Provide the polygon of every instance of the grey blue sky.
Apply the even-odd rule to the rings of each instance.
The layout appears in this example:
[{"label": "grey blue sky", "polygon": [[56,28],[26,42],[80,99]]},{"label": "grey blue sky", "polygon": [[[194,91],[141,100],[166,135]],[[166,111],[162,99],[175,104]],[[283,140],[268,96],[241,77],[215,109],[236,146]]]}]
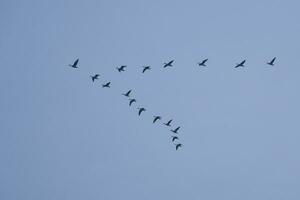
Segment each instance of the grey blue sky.
[{"label": "grey blue sky", "polygon": [[[0,200],[115,200],[120,199],[141,200],[166,199],[179,200],[183,199],[198,200],[300,200],[300,146],[299,107],[300,63],[299,59],[300,45],[300,2],[295,0],[226,0],[180,1],[176,0],[156,1],[134,0],[130,1],[98,0],[77,1],[41,0],[14,1],[2,0],[0,4],[0,58],[1,62],[0,85]],[[181,125],[179,136],[184,147],[176,152],[171,141],[169,129],[160,124],[152,124],[152,115],[162,115],[164,121],[173,119],[174,126]],[[127,99],[120,93],[133,89],[133,95],[138,101],[134,107],[129,107]],[[162,69],[162,63],[175,59],[174,68]],[[248,60],[245,68],[234,69],[234,65],[244,59]],[[209,59],[206,68],[200,68],[195,64],[205,58]],[[93,84],[88,76],[99,72],[101,78]],[[80,58],[78,70],[68,67],[76,58]],[[141,117],[137,116],[137,106],[144,106],[147,110]],[[152,70],[142,75],[141,70],[142,65],[151,65]],[[121,65],[128,65],[128,70],[120,74],[115,69]],[[101,83],[112,81],[111,89],[101,89]],[[266,66],[266,62],[277,56],[275,67]]]}]

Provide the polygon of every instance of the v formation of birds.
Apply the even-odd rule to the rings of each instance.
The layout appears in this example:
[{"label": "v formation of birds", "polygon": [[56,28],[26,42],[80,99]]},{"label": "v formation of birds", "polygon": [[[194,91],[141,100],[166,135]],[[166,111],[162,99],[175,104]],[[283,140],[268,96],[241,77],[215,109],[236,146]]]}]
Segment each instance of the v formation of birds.
[{"label": "v formation of birds", "polygon": [[[171,140],[174,145],[176,150],[177,150],[183,146],[183,144],[179,142],[179,138],[178,133],[180,126],[178,126],[170,130],[171,134],[172,132],[171,139]],[[125,93],[121,94],[127,98],[129,102],[129,106],[131,106],[138,101],[134,98],[131,98],[132,94],[132,90],[130,89]],[[246,60],[244,60],[235,64],[234,68],[245,67]],[[163,68],[172,67],[173,67],[174,60],[169,61],[163,64]],[[90,75],[92,82],[94,82],[99,79],[100,75],[101,74],[96,74],[94,75]],[[172,127],[171,122],[172,124],[173,119],[170,119],[163,123],[162,124],[167,127]],[[138,107],[138,115],[141,116],[143,112],[147,112],[146,108],[142,107]],[[152,123],[158,123],[158,121],[162,120],[162,116],[153,116],[153,120]],[[74,68],[78,68],[79,59],[76,59],[73,64],[69,64],[70,67]],[[205,59],[200,62],[197,63],[199,66],[206,67],[206,64],[208,60],[209,59]],[[126,65],[122,65],[122,66],[116,68],[120,73],[125,71],[127,67]],[[149,70],[151,70],[151,66],[142,66],[142,73],[144,73]],[[275,56],[272,60],[266,63],[267,65],[274,66],[276,58]],[[103,84],[102,85],[103,88],[110,88],[111,81]]]}]

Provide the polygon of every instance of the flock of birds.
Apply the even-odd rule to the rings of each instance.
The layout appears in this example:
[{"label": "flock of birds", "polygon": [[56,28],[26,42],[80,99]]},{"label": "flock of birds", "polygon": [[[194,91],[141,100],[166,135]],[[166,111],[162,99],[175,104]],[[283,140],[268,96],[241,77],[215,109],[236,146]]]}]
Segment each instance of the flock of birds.
[{"label": "flock of birds", "polygon": [[[171,134],[171,140],[174,145],[175,145],[175,149],[177,150],[183,146],[183,144],[179,142],[178,132],[180,128],[180,126],[170,130],[173,134],[172,136]],[[126,91],[128,92],[121,94],[129,99],[129,106],[132,106],[132,104],[137,102],[136,98],[131,98],[131,96],[132,90]],[[163,64],[163,68],[172,67],[173,67],[174,60],[172,60],[168,62]],[[244,67],[245,67],[246,59],[235,65],[235,68]],[[158,116],[153,116],[153,119],[152,124],[157,123],[157,121],[162,120],[162,117],[157,115]],[[78,65],[79,59],[76,59],[73,64],[69,64],[70,67],[74,68],[78,68]],[[197,63],[199,66],[206,67],[206,62],[207,64],[208,59],[201,60],[203,61]],[[92,82],[95,82],[95,80],[99,79],[100,75],[99,74],[95,74],[90,76],[92,80]],[[120,73],[125,71],[125,70],[127,66],[126,65],[122,65],[122,66],[116,68]],[[147,110],[143,107],[138,107],[138,114],[140,117],[142,113],[146,111]],[[144,73],[149,70],[151,70],[151,66],[143,66],[142,73]],[[162,124],[166,126],[171,128],[171,124],[173,120],[172,118],[165,123]],[[275,56],[272,60],[266,63],[267,64],[274,67],[274,63],[276,59],[276,57]],[[103,88],[110,88],[111,81],[103,84],[102,85]]]}]

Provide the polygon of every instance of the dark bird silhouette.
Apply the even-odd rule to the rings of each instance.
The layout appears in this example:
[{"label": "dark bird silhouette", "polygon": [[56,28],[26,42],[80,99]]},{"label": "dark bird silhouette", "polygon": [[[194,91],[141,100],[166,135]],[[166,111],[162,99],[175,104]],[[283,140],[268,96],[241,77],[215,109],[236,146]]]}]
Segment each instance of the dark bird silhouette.
[{"label": "dark bird silhouette", "polygon": [[207,59],[204,60],[200,63],[199,61],[198,65],[201,66],[206,66],[206,64],[205,63],[209,60]]},{"label": "dark bird silhouette", "polygon": [[168,67],[172,67],[174,65],[172,65],[174,61],[175,60],[172,60],[167,63],[164,63],[164,67],[163,65],[164,68]]},{"label": "dark bird silhouette", "polygon": [[130,94],[132,90],[129,90],[127,93],[121,94],[127,97],[130,97]]},{"label": "dark bird silhouette", "polygon": [[177,132],[180,128],[180,125],[179,127],[175,128],[177,129],[171,130],[172,132],[177,134]]},{"label": "dark bird silhouette", "polygon": [[95,76],[89,76],[91,77],[93,82],[97,79],[98,79],[100,75],[98,74],[93,75]]},{"label": "dark bird silhouette", "polygon": [[136,102],[136,99],[129,99],[129,105],[130,107],[132,103]]},{"label": "dark bird silhouette", "polygon": [[241,63],[237,63],[235,67],[236,68],[240,67],[244,67],[244,65],[246,61],[247,60],[243,60]]},{"label": "dark bird silhouette", "polygon": [[169,126],[171,126],[172,119],[170,120],[166,123],[164,123],[164,125]]},{"label": "dark bird silhouette", "polygon": [[76,59],[76,60],[73,64],[69,64],[70,67],[74,68],[78,68],[78,65],[77,67],[79,60],[80,59]]},{"label": "dark bird silhouette", "polygon": [[266,63],[270,65],[273,66],[276,59],[276,57],[275,57],[269,62]]},{"label": "dark bird silhouette", "polygon": [[143,70],[142,73],[146,73],[144,72],[151,69],[151,67],[149,66],[143,66]]},{"label": "dark bird silhouette", "polygon": [[172,142],[175,142],[173,141],[180,139],[176,136],[171,136],[172,138]]},{"label": "dark bird silhouette", "polygon": [[154,116],[153,124],[154,123],[158,120],[161,120],[161,116]]},{"label": "dark bird silhouette", "polygon": [[103,89],[105,87],[110,88],[110,83],[112,82],[108,82],[108,83],[102,85]]},{"label": "dark bird silhouette", "polygon": [[147,111],[146,110],[145,108],[138,108],[139,112],[138,113],[139,117],[143,111]]},{"label": "dark bird silhouette", "polygon": [[120,72],[125,71],[125,68],[128,66],[123,65],[122,66],[118,68],[117,66],[117,70]]},{"label": "dark bird silhouette", "polygon": [[183,145],[180,143],[176,144],[175,145],[177,151],[180,146],[180,149]]}]

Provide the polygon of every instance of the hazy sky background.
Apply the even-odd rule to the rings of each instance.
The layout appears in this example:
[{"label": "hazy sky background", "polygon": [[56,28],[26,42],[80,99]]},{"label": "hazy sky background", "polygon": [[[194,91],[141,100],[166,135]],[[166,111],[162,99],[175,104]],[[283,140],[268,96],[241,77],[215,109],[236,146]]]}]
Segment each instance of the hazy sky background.
[{"label": "hazy sky background", "polygon": [[[0,86],[0,200],[114,200],[118,199],[149,200],[157,199],[224,200],[300,200],[300,144],[299,104],[300,66],[300,22],[299,1],[277,0],[242,0],[148,1],[136,0],[128,1],[98,0],[80,1],[38,0],[17,1],[1,0],[0,5],[0,57],[1,61]],[[180,125],[179,137],[184,147],[176,152],[171,140],[169,128],[159,124],[152,124],[152,115],[163,115],[163,122],[172,118],[175,126]],[[127,99],[120,94],[133,88],[133,95],[138,101],[134,107],[129,107]],[[163,62],[175,59],[174,68],[162,69]],[[234,64],[247,58],[246,68],[234,69]],[[199,68],[196,63],[208,57],[208,68]],[[76,59],[80,58],[78,70],[66,66]],[[89,76],[95,73],[101,74],[100,80],[93,84]],[[144,106],[147,110],[140,118],[137,114],[137,106]],[[120,74],[115,68],[121,65],[128,65],[128,70]],[[142,74],[142,65],[152,65],[152,71]],[[275,67],[266,66],[266,62],[277,56]],[[108,81],[112,82],[110,89],[102,89],[100,85]]]}]

